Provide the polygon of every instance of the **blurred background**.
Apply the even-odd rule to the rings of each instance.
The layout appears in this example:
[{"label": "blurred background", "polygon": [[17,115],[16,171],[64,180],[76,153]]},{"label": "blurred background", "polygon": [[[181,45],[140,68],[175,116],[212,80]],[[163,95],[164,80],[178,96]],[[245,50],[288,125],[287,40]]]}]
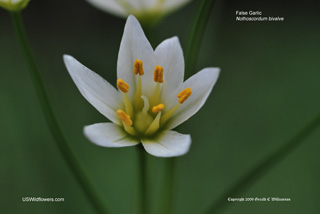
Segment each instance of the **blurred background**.
[{"label": "blurred background", "polygon": [[[179,132],[192,134],[193,143],[190,152],[177,160],[174,193],[174,213],[189,214],[201,213],[250,169],[276,151],[320,112],[320,59],[319,3],[314,1],[289,1],[217,0],[208,23],[195,72],[205,67],[220,67],[222,71],[216,86],[203,108],[193,117],[178,128]],[[108,121],[81,96],[67,72],[62,61],[62,55],[68,53],[115,85],[117,56],[125,20],[101,12],[84,1],[74,0],[31,0],[23,15],[28,36],[51,96],[56,111],[66,135],[82,164],[113,213],[131,213],[136,199],[137,153],[136,148],[107,149],[95,146],[84,137],[82,131],[84,125]],[[32,84],[14,37],[10,16],[5,10],[0,10],[0,191],[0,213],[90,213],[94,211],[76,180],[67,167],[55,144],[44,119]],[[229,197],[278,197],[291,198],[291,202],[259,202],[227,203],[222,213],[230,214],[247,213],[320,213],[319,200],[320,196],[319,173],[320,128],[297,148],[245,191]],[[195,0],[180,10],[168,16],[156,27],[152,44],[154,48],[163,40],[174,35],[178,36],[185,52],[191,22],[194,17],[199,1]],[[151,213],[158,213],[158,198],[165,160],[149,156],[150,179],[149,198],[151,202]],[[259,10],[266,16],[280,16],[285,18],[285,22],[235,22],[235,10]],[[66,202],[56,203],[23,203],[21,197],[64,197]]]}]

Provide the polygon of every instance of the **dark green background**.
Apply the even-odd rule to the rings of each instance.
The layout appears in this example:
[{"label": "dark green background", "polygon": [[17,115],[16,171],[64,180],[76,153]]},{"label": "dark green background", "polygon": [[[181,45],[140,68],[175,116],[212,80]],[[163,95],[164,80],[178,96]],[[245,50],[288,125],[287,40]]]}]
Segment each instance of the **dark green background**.
[{"label": "dark green background", "polygon": [[[191,133],[193,141],[190,153],[177,159],[174,195],[174,213],[193,214],[201,213],[245,173],[278,149],[320,112],[320,51],[319,4],[314,1],[254,1],[218,0],[209,21],[195,72],[205,67],[221,67],[221,75],[211,95],[204,106],[196,115],[178,128],[181,133]],[[125,21],[99,11],[84,1],[67,0],[49,1],[32,0],[23,14],[27,32],[58,115],[68,139],[84,167],[114,213],[131,213],[136,199],[137,155],[135,148],[110,149],[98,147],[92,144],[83,136],[82,129],[84,125],[107,121],[79,93],[63,65],[62,57],[64,53],[70,54],[114,84],[116,80],[116,64],[118,51]],[[94,211],[58,151],[46,125],[29,76],[15,41],[9,14],[1,9],[0,14],[0,199],[0,213],[90,213]],[[292,202],[264,202],[228,203],[222,213],[232,214],[245,213],[320,213],[319,168],[320,130],[318,129],[294,151],[269,171],[248,190],[229,197],[290,197]],[[155,28],[153,48],[166,38],[177,35],[185,52],[187,38],[198,1],[194,2],[166,18]],[[163,173],[164,160],[150,157],[150,200],[153,213],[157,213],[159,188]],[[261,10],[265,16],[284,16],[285,22],[235,22],[235,10]],[[21,197],[64,197],[65,203],[23,203]]]}]

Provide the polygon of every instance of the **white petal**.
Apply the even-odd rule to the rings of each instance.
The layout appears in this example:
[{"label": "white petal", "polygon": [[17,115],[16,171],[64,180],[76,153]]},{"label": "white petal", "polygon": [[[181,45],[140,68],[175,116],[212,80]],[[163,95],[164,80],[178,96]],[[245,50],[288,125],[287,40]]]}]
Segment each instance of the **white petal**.
[{"label": "white petal", "polygon": [[82,95],[86,98],[88,102],[92,105],[102,114],[113,122],[117,124],[121,124],[115,113],[117,109],[121,108],[121,97],[116,89],[110,84],[100,76],[87,68],[72,57],[64,54],[64,61],[68,71],[72,78]]},{"label": "white petal", "polygon": [[[162,95],[161,100],[166,104],[166,108],[171,108],[174,104],[177,99],[175,94],[172,93],[179,87],[180,88],[183,82],[184,76],[184,61],[183,52],[177,37],[173,37],[165,40],[156,48],[155,53],[155,60],[156,64],[162,66],[164,69],[164,78]],[[173,104],[169,106],[168,104]]]},{"label": "white petal", "polygon": [[89,140],[95,144],[100,146],[107,147],[123,147],[136,145],[140,142],[133,138],[124,131],[122,127],[119,126],[112,123],[99,123],[97,124],[90,125],[84,127],[84,133]]},{"label": "white petal", "polygon": [[[220,68],[206,68],[191,77],[185,82],[183,84],[183,89],[187,88],[191,88],[192,93],[190,97],[183,103],[176,113],[168,122],[168,129],[172,129],[179,125],[188,119],[196,113],[204,104],[211,92],[213,87],[217,80],[220,72]],[[176,91],[175,94],[177,94],[181,91]]]},{"label": "white petal", "polygon": [[142,80],[143,88],[142,86],[143,94],[148,96],[153,92],[143,93],[149,89],[147,83],[152,83],[153,77],[153,71],[154,67],[153,58],[153,50],[142,29],[137,19],[132,15],[130,15],[127,20],[125,27],[123,36],[121,41],[119,53],[118,57],[117,70],[117,77],[122,79],[129,84],[130,87],[128,95],[132,98],[134,94],[135,90],[136,81],[136,77],[133,72],[134,64],[134,60],[138,59],[142,60],[145,74],[142,76]]},{"label": "white petal", "polygon": [[108,13],[110,13],[114,15],[122,17],[125,17],[130,13],[124,9],[120,3],[120,1],[116,0],[86,0],[90,3],[97,8]]},{"label": "white petal", "polygon": [[189,150],[191,143],[191,136],[189,135],[181,134],[177,132],[173,131],[165,131],[152,138],[147,139],[147,138],[141,140],[142,143],[146,151],[150,154],[159,157],[169,157],[180,156],[186,154]]}]

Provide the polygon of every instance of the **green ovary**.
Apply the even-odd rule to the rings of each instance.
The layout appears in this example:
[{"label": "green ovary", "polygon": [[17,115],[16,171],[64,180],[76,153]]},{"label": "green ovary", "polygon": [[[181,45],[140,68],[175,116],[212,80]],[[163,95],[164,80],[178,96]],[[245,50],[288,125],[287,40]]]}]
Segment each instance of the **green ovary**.
[{"label": "green ovary", "polygon": [[140,134],[144,134],[153,121],[154,119],[149,113],[141,112],[141,111],[136,114],[136,116],[133,125],[136,131]]}]

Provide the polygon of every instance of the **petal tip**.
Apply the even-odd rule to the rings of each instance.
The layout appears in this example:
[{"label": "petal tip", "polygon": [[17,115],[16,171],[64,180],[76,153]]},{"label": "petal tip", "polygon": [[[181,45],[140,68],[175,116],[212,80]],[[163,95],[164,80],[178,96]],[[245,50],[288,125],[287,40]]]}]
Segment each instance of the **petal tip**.
[{"label": "petal tip", "polygon": [[[205,73],[210,75],[213,79],[217,79],[219,77],[221,70],[220,68],[216,67],[210,67],[206,68],[200,71],[201,72],[206,72],[202,74],[206,74]],[[208,76],[207,78],[209,78]]]},{"label": "petal tip", "polygon": [[63,59],[65,64],[67,64],[69,61],[74,60],[75,60],[73,57],[67,54],[63,54]]},{"label": "petal tip", "polygon": [[175,41],[179,42],[179,40],[178,36],[172,36],[174,37],[169,38]]},{"label": "petal tip", "polygon": [[214,72],[214,75],[218,78],[221,72],[221,69],[217,67],[213,67],[212,69],[211,67],[212,72]]},{"label": "petal tip", "polygon": [[138,19],[133,15],[131,13],[128,17],[126,22],[128,23],[129,22],[138,22],[139,23]]},{"label": "petal tip", "polygon": [[152,155],[156,157],[166,158],[182,156],[186,154],[190,149],[191,144],[192,140],[190,135],[183,134],[173,131],[169,131],[162,135],[162,140],[158,139],[157,140],[151,139],[142,139],[142,144],[146,151],[147,152]]},{"label": "petal tip", "polygon": [[132,138],[127,136],[127,134],[123,132],[122,128],[119,126],[112,123],[98,123],[96,124],[88,125],[83,128],[83,132],[86,138],[92,143],[99,146],[106,147],[124,147],[137,145],[139,142]]}]

